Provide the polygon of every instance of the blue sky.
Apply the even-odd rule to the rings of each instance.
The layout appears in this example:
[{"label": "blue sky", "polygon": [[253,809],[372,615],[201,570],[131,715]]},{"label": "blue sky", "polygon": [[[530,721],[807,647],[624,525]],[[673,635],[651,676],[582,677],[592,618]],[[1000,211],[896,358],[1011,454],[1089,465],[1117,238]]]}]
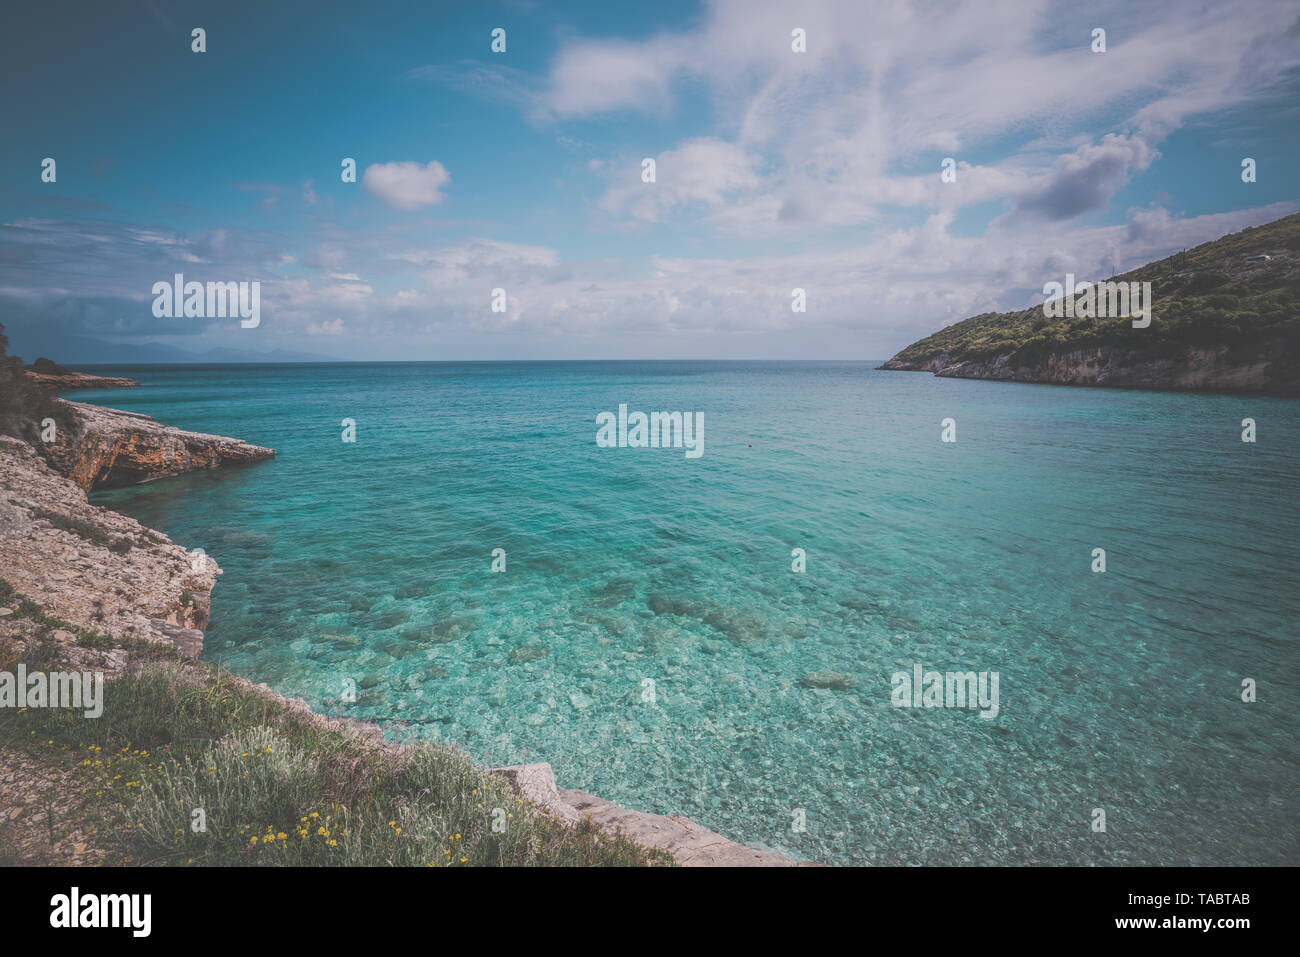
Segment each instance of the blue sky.
[{"label": "blue sky", "polygon": [[[885,357],[917,338],[973,313],[1026,306],[1067,271],[1095,278],[1300,209],[1293,164],[1300,147],[1300,3],[1021,3],[727,2],[705,3],[148,3],[47,3],[8,13],[1,42],[0,310],[14,353],[83,362],[173,354],[312,355],[359,359]],[[179,271],[189,280],[262,282],[262,325],[246,330],[236,320],[154,318],[151,285]],[[356,159],[359,182],[340,181],[342,158]],[[1240,181],[1244,156],[1258,161],[1258,182]],[[791,312],[792,288],[807,290],[808,312]],[[942,158],[958,161],[957,182],[940,181]],[[207,52],[191,52],[191,28],[206,29]],[[656,158],[657,182],[641,182],[642,158]],[[492,289],[506,289],[507,312],[490,311]],[[506,29],[506,53],[491,52],[491,30]],[[56,159],[57,181],[41,182],[42,158]],[[806,30],[807,53],[791,51],[792,29]],[[1093,28],[1106,29],[1107,52],[1091,51]]]}]

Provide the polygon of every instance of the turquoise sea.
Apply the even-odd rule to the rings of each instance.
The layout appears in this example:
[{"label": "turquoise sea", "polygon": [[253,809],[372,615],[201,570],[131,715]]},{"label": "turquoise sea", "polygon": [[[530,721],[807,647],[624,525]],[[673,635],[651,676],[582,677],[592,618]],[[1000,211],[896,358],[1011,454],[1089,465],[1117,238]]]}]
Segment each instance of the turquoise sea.
[{"label": "turquoise sea", "polygon": [[[221,563],[204,657],[327,711],[380,722],[394,734],[454,742],[485,765],[549,760],[561,784],[644,810],[684,814],[732,838],[808,860],[861,864],[1300,864],[1296,723],[1300,594],[1300,403],[1291,400],[1053,387],[939,379],[851,362],[563,362],[112,367],[145,387],[72,396],[278,449],[274,462],[185,476],[93,496]],[[679,449],[597,448],[595,415],[625,403],[633,410],[702,412],[706,451],[692,460]],[[924,670],[999,673],[999,715],[990,721],[969,709],[892,707],[892,674]],[[940,442],[941,419],[956,420],[957,442]],[[1244,417],[1257,420],[1258,442],[1240,441]],[[356,420],[356,443],[341,442],[342,418]],[[1093,548],[1106,549],[1107,571],[1091,571]],[[1244,678],[1256,681],[1258,701],[1241,701]],[[506,550],[506,572],[490,571],[495,548]],[[806,550],[806,571],[791,571],[794,548]],[[356,704],[341,701],[349,679],[359,688]],[[1105,810],[1106,832],[1093,831],[1094,808]]]}]

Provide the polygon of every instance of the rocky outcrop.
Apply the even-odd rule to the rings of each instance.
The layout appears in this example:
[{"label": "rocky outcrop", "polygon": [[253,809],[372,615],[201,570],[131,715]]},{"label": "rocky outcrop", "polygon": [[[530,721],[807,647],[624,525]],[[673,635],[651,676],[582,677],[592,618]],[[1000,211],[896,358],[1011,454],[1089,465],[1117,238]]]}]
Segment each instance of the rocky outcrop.
[{"label": "rocky outcrop", "polygon": [[64,375],[42,374],[24,369],[25,376],[36,384],[60,392],[84,389],[130,388],[141,386],[138,381],[124,377],[106,377],[72,372]]},{"label": "rocky outcrop", "polygon": [[30,446],[18,439],[0,435],[0,577],[10,583],[16,591],[57,610],[58,617],[77,627],[119,640],[142,639],[171,643],[197,656],[210,612],[210,593],[221,570],[211,558],[189,552],[131,518],[88,503],[85,491],[52,469]]},{"label": "rocky outcrop", "polygon": [[581,816],[588,817],[604,831],[619,834],[642,845],[666,850],[681,866],[770,867],[815,866],[809,862],[796,862],[777,854],[737,844],[681,815],[662,816],[628,809],[580,791],[566,790],[559,792],[560,798]]},{"label": "rocky outcrop", "polygon": [[754,849],[736,843],[680,815],[660,815],[628,809],[578,790],[558,790],[550,763],[539,763],[493,768],[488,770],[507,779],[519,794],[564,823],[573,824],[589,817],[603,832],[618,834],[643,846],[664,850],[682,866],[750,866],[785,867],[802,865],[778,854]]},{"label": "rocky outcrop", "polygon": [[83,491],[142,483],[195,470],[272,459],[275,451],[227,437],[186,431],[162,424],[147,415],[56,398],[54,392],[63,389],[139,385],[131,379],[109,379],[73,372],[43,357],[24,369],[19,358],[6,355],[7,340],[0,325],[0,432],[27,441],[59,472],[73,480]]},{"label": "rocky outcrop", "polygon": [[97,376],[73,371],[59,365],[46,358],[38,358],[32,365],[23,369],[24,375],[37,386],[58,392],[82,389],[139,387],[140,383],[130,378]]},{"label": "rocky outcrop", "polygon": [[552,816],[567,824],[577,823],[583,816],[562,799],[558,790],[551,765],[545,762],[527,764],[489,768],[488,772],[505,778],[520,796],[532,802]]},{"label": "rocky outcrop", "polygon": [[931,372],[942,377],[1070,385],[1176,390],[1300,395],[1300,381],[1291,369],[1276,363],[1276,357],[1285,353],[1284,343],[1246,349],[1227,346],[1148,350],[1139,350],[1099,347],[1046,355],[1031,361],[1010,353],[982,360],[954,359],[945,353],[916,362],[893,358],[878,367],[883,370]]},{"label": "rocky outcrop", "polygon": [[274,457],[274,449],[251,445],[238,439],[181,430],[139,413],[56,399],[56,441],[41,444],[42,452],[55,468],[86,490],[133,485],[200,469],[214,468],[222,465],[251,463]]}]

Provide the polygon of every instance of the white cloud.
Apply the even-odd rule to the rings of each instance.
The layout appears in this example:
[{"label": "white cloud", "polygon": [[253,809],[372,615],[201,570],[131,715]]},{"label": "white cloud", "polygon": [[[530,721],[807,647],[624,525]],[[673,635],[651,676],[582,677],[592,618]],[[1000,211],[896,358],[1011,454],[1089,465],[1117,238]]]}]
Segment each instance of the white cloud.
[{"label": "white cloud", "polygon": [[[578,193],[601,227],[636,227],[611,248],[636,250],[635,240],[661,241],[673,254],[576,260],[553,246],[489,238],[431,241],[423,216],[335,224],[330,197],[301,182],[309,226],[290,243],[280,233],[219,230],[189,235],[146,225],[28,219],[0,226],[0,249],[23,266],[18,288],[40,289],[44,304],[76,295],[131,302],[126,308],[86,307],[87,326],[99,335],[157,329],[148,310],[136,307],[152,283],[186,267],[187,278],[263,279],[263,337],[339,336],[337,350],[363,342],[391,357],[440,354],[444,344],[476,343],[478,356],[504,355],[503,343],[550,344],[546,355],[735,355],[747,335],[785,335],[812,354],[884,355],[942,325],[982,311],[1023,307],[1051,278],[1108,274],[1300,209],[1295,202],[1181,219],[1173,198],[1122,213],[1111,206],[1135,178],[1157,172],[1174,130],[1270,97],[1300,63],[1295,3],[1255,4],[1247,17],[1229,5],[1187,4],[1170,17],[1168,3],[1104,0],[1081,18],[1070,0],[867,4],[857,0],[716,0],[695,18],[642,41],[575,37],[565,41],[542,78],[498,64],[425,68],[410,73],[511,103],[535,124],[570,124],[547,130],[567,145],[564,196],[541,196],[510,223],[457,222],[444,235],[550,236],[548,215]],[[395,210],[414,210],[442,203],[450,174],[435,161],[378,163],[364,171],[364,189]],[[293,194],[292,186],[249,182],[239,187],[265,203]],[[716,232],[743,240],[736,255],[699,254]],[[1089,51],[1093,24],[1109,27],[1107,54]],[[793,286],[808,290],[809,313],[789,312]],[[1081,215],[1107,210],[1114,225],[1078,227]],[[939,162],[948,155],[957,159],[957,182],[942,183]],[[807,29],[808,53],[790,52],[793,25]],[[657,159],[657,183],[641,183],[641,156]],[[508,312],[490,312],[491,291],[506,288]],[[574,223],[559,214],[554,235],[572,237]],[[998,204],[976,220],[958,214],[980,204]]]},{"label": "white cloud", "polygon": [[740,147],[720,140],[704,138],[685,142],[679,148],[662,152],[656,158],[656,182],[643,183],[641,158],[616,166],[619,183],[609,187],[599,205],[607,212],[627,215],[643,221],[660,222],[679,208],[693,206],[718,206],[739,192],[754,189],[761,183],[750,159]]},{"label": "white cloud", "polygon": [[1106,134],[1099,143],[1084,145],[1074,152],[1058,158],[1051,173],[1021,193],[1010,219],[1037,218],[1052,220],[1068,219],[1085,212],[1103,208],[1115,193],[1126,184],[1134,173],[1146,170],[1160,154],[1139,137],[1126,134]]},{"label": "white cloud", "polygon": [[342,335],[344,328],[344,324],[342,318],[337,318],[318,323],[313,322],[308,324],[306,329],[307,335],[329,335],[333,336]]},{"label": "white cloud", "polygon": [[552,68],[549,86],[541,106],[561,116],[581,116],[627,107],[654,113],[662,112],[668,104],[671,85],[678,71],[689,65],[695,45],[692,41],[669,37],[639,43],[616,41],[589,41],[576,43],[562,51]]},{"label": "white cloud", "polygon": [[363,175],[363,184],[371,195],[393,208],[406,211],[441,203],[445,197],[441,190],[450,180],[450,175],[440,162],[432,161],[422,166],[418,162],[399,162],[369,165]]},{"label": "white cloud", "polygon": [[[1271,92],[1300,61],[1294,4],[1260,4],[1248,18],[1229,6],[1191,5],[1172,18],[1162,4],[1112,0],[1089,10],[1089,23],[1109,24],[1108,52],[1094,53],[1071,3],[1034,0],[1019,3],[863,4],[857,0],[812,0],[799,6],[755,0],[718,0],[693,26],[638,42],[579,38],[556,56],[531,115],[577,119],[620,111],[660,114],[706,97],[719,129],[659,149],[666,158],[704,141],[711,143],[720,176],[734,188],[701,191],[687,200],[691,184],[678,184],[661,168],[657,194],[635,190],[625,161],[593,170],[610,177],[600,208],[631,221],[664,221],[669,211],[680,224],[687,208],[704,223],[741,236],[778,235],[790,228],[871,223],[889,206],[933,211],[1004,199],[1024,221],[1068,217],[1104,206],[1124,185],[1158,160],[1160,142],[1190,118],[1223,111]],[[939,160],[949,154],[964,164],[976,150],[1001,156],[973,167],[939,190]],[[788,38],[793,23],[807,30],[808,53],[792,54]],[[744,166],[727,168],[727,148]]]},{"label": "white cloud", "polygon": [[[274,257],[242,232],[224,231],[220,241],[226,254],[187,278],[262,279],[262,324],[255,346],[237,325],[194,324],[161,328],[148,307],[150,284],[179,270],[158,252],[184,252],[187,242],[123,243],[131,227],[102,224],[111,242],[88,239],[85,224],[26,221],[0,226],[0,241],[26,256],[25,282],[0,293],[32,322],[70,324],[80,333],[104,336],[202,336],[208,343],[286,349],[335,340],[340,357],[513,356],[725,356],[774,354],[758,343],[782,343],[781,355],[881,358],[944,325],[979,312],[1027,307],[1045,283],[1067,273],[1098,278],[1296,211],[1300,202],[1181,219],[1159,205],[1132,209],[1121,224],[1081,228],[1067,220],[1035,222],[1032,243],[1015,229],[995,229],[978,238],[953,234],[953,210],[938,212],[917,227],[882,232],[869,240],[805,252],[731,258],[653,257],[648,264],[620,259],[568,260],[552,247],[477,239],[383,255],[364,271],[385,277],[379,292],[355,273],[310,271],[285,278],[266,273],[256,265]],[[808,292],[808,313],[790,312],[790,290],[797,285]],[[359,232],[356,249],[382,251],[381,237]],[[492,289],[506,289],[508,312],[491,312]],[[67,290],[69,253],[78,263],[75,294]]]},{"label": "white cloud", "polygon": [[[810,342],[837,342],[850,335],[864,343],[862,357],[882,357],[946,324],[980,312],[1024,308],[1047,282],[1068,272],[1101,278],[1250,225],[1264,223],[1299,210],[1300,203],[1282,203],[1255,209],[1178,220],[1159,206],[1133,211],[1125,224],[1083,228],[1061,221],[1038,224],[1035,244],[1006,229],[979,238],[952,235],[952,212],[938,213],[916,229],[892,231],[868,242],[835,250],[737,259],[654,258],[651,275],[642,278],[615,261],[569,263],[550,248],[476,240],[399,257],[425,266],[423,290],[405,290],[388,300],[384,322],[434,335],[474,333],[500,345],[499,336],[535,336],[562,340],[568,354],[610,354],[611,347],[633,345],[633,355],[692,355],[702,337],[732,336],[733,349],[749,334],[800,334]],[[789,294],[796,285],[808,291],[808,312],[792,319]],[[496,286],[508,290],[508,311],[503,314],[490,311],[490,291]]]}]

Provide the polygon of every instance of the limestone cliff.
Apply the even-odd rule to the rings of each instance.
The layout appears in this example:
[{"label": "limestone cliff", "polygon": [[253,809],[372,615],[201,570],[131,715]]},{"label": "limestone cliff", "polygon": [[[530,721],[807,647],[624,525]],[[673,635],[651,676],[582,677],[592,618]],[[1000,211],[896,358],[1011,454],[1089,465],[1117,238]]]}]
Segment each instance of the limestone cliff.
[{"label": "limestone cliff", "polygon": [[210,593],[221,570],[211,558],[190,553],[157,532],[122,514],[89,504],[84,490],[58,473],[26,442],[0,435],[0,578],[9,581],[18,591],[57,609],[59,617],[77,626],[119,639],[136,638],[170,642],[196,657],[209,619]]},{"label": "limestone cliff", "polygon": [[104,407],[55,399],[54,404],[65,427],[57,428],[55,441],[38,445],[51,464],[85,490],[137,484],[200,469],[214,468],[221,465],[249,463],[272,458],[275,450],[248,444],[238,439],[186,431],[165,425],[146,415]]},{"label": "limestone cliff", "polygon": [[6,355],[7,341],[0,325],[0,432],[25,441],[60,472],[86,491],[136,484],[200,469],[272,459],[274,450],[227,437],[186,431],[160,423],[147,415],[56,398],[53,392],[65,389],[139,385],[130,379],[108,379],[74,372],[43,358],[25,369],[18,358]]}]

